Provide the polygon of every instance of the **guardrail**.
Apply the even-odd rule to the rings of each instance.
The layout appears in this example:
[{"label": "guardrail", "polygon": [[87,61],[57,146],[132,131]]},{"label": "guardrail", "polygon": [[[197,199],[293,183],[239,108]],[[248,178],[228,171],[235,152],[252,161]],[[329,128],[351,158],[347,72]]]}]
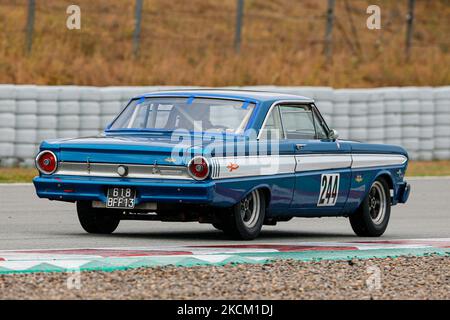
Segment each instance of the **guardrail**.
[{"label": "guardrail", "polygon": [[[292,93],[307,96],[315,99],[320,110],[331,127],[338,130],[342,139],[348,139],[379,143],[395,144],[405,146],[413,160],[450,159],[450,87],[394,87],[367,89],[334,89],[326,87],[290,87],[259,86],[240,88]],[[78,137],[99,134],[131,97],[145,92],[182,87],[88,87],[66,86],[0,85],[0,166],[32,166],[40,142],[45,139]]]}]

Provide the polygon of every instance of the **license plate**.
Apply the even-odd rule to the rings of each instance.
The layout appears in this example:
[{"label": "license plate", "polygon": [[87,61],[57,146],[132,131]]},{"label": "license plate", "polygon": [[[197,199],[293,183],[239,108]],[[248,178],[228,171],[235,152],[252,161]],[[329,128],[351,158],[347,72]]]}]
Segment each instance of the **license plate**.
[{"label": "license plate", "polygon": [[106,208],[128,209],[132,209],[135,207],[136,191],[131,188],[109,188],[108,190]]}]

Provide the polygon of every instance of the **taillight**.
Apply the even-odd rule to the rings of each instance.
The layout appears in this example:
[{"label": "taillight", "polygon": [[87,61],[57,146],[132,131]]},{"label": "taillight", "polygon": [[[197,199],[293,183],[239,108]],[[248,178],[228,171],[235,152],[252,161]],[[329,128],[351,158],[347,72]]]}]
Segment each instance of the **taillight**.
[{"label": "taillight", "polygon": [[51,174],[55,172],[57,168],[57,158],[55,154],[53,152],[49,151],[42,151],[37,155],[36,160],[36,166],[39,171],[44,174]]},{"label": "taillight", "polygon": [[209,165],[207,161],[204,157],[198,156],[199,157],[195,157],[189,162],[188,167],[188,171],[189,173],[194,179],[199,180],[203,180],[207,178],[209,174]]}]

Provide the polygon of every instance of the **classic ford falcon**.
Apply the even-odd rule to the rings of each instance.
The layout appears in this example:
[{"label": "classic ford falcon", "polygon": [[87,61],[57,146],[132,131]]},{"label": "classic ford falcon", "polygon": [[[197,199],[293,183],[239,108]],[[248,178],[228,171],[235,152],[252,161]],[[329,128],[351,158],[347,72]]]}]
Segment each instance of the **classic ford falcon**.
[{"label": "classic ford falcon", "polygon": [[80,224],[87,232],[105,234],[114,232],[121,220],[197,221],[211,224],[234,238],[253,239],[258,236],[264,224],[271,225],[297,217],[347,216],[355,233],[360,236],[381,236],[387,228],[392,205],[407,202],[411,186],[403,180],[408,161],[407,151],[398,146],[363,143],[338,139],[337,131],[330,129],[311,99],[294,95],[253,91],[221,90],[191,90],[150,93],[133,98],[100,136],[92,137],[44,141],[36,158],[36,165],[41,175],[33,180],[39,197],[59,201],[76,202]]}]

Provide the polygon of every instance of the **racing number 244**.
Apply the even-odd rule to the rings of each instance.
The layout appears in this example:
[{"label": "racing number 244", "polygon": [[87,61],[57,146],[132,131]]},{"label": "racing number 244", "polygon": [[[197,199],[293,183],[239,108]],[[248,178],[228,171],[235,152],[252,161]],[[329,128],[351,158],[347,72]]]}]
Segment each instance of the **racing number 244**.
[{"label": "racing number 244", "polygon": [[318,202],[317,206],[334,206],[337,201],[339,190],[340,174],[321,174],[321,182],[320,193]]}]

